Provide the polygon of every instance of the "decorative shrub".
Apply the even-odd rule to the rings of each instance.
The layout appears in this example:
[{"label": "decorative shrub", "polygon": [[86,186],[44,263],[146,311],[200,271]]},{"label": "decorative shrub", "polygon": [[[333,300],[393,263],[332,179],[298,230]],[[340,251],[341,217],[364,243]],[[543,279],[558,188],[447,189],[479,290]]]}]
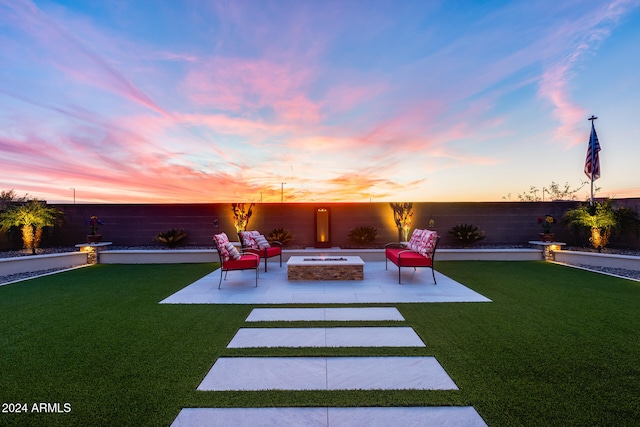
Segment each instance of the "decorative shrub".
[{"label": "decorative shrub", "polygon": [[187,233],[182,229],[172,229],[167,231],[159,233],[155,238],[155,240],[166,245],[167,247],[172,248],[176,247],[187,237]]},{"label": "decorative shrub", "polygon": [[273,230],[266,236],[268,241],[278,241],[284,245],[289,242],[293,241],[295,239],[295,235],[291,233],[291,231],[287,229],[281,228],[277,228]]},{"label": "decorative shrub", "polygon": [[380,237],[376,228],[371,226],[360,226],[351,230],[348,235],[348,238],[357,244],[366,245],[370,244]]},{"label": "decorative shrub", "polygon": [[449,233],[453,238],[463,245],[470,245],[485,238],[484,232],[478,230],[478,227],[471,224],[461,224],[453,227],[449,232]]},{"label": "decorative shrub", "polygon": [[412,223],[413,211],[412,213],[413,203],[390,203],[390,207],[391,207],[394,213],[394,221],[398,230],[398,237],[399,241],[402,237],[406,242],[409,238],[409,232],[411,228]]},{"label": "decorative shrub", "polygon": [[46,202],[42,202],[36,199],[32,199],[15,205],[10,204],[4,211],[0,213],[0,230],[7,231],[14,227],[19,227],[21,231],[24,248],[32,250],[32,254],[36,254],[36,250],[39,246],[44,227],[52,227],[58,225],[64,213],[55,208],[47,206]]},{"label": "decorative shrub", "polygon": [[241,231],[246,231],[252,214],[252,210],[256,203],[251,203],[247,209],[244,203],[232,203],[233,221],[237,234]]},{"label": "decorative shrub", "polygon": [[637,235],[640,228],[640,220],[636,211],[626,207],[614,207],[609,199],[602,202],[595,202],[593,206],[585,204],[564,213],[564,221],[572,229],[576,231],[586,230],[590,236],[589,241],[593,247],[600,251],[607,246],[612,235],[622,235],[633,232]]}]

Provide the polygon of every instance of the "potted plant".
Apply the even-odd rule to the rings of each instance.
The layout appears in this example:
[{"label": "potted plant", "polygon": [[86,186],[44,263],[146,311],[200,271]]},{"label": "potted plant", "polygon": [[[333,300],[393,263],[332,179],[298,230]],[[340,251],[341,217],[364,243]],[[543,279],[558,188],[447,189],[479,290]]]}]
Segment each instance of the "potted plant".
[{"label": "potted plant", "polygon": [[555,219],[551,214],[547,214],[537,219],[537,224],[541,224],[543,231],[540,235],[540,240],[544,242],[552,242],[555,238],[555,234],[551,232],[551,226],[556,223]]},{"label": "potted plant", "polygon": [[104,225],[104,222],[95,215],[92,215],[87,221],[86,219],[86,224],[90,226],[90,234],[87,235],[87,242],[91,244],[92,243],[100,243],[102,235],[98,233],[99,226]]}]

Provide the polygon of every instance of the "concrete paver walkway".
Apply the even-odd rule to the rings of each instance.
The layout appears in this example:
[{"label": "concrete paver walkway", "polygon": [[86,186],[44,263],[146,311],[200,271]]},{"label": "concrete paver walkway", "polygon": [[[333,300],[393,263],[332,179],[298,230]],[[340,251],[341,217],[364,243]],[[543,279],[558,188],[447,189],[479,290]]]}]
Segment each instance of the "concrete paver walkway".
[{"label": "concrete paver walkway", "polygon": [[[434,357],[379,357],[222,357],[218,358],[197,389],[202,391],[330,390],[458,390],[457,386]],[[181,410],[172,426],[315,426],[321,427],[362,426],[457,426],[479,427],[487,425],[473,407],[352,407],[346,408],[314,407],[310,408],[186,408]],[[411,327],[387,327],[281,328],[241,328],[229,344],[227,348],[269,347],[334,346],[425,346]],[[404,320],[394,307],[355,307],[350,308],[255,308],[247,318],[247,322],[308,320],[315,321],[346,319],[355,321]],[[481,301],[490,301],[476,293]]]}]

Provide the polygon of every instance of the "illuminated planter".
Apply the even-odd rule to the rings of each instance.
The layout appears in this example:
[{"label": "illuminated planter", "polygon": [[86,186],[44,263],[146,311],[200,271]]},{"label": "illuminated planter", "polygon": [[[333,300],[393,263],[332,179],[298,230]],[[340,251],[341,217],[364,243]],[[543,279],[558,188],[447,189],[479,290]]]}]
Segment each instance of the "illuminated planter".
[{"label": "illuminated planter", "polygon": [[331,232],[330,209],[328,208],[320,207],[315,209],[315,242],[314,247],[319,248],[327,248],[331,247]]}]

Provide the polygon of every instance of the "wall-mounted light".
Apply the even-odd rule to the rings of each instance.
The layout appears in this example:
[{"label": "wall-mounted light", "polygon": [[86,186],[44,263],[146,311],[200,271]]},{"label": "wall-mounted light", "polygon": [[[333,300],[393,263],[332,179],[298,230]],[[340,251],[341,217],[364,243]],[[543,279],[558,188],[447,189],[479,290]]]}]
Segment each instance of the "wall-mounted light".
[{"label": "wall-mounted light", "polygon": [[214,217],[213,224],[216,229],[217,228],[219,227],[219,221],[217,217],[215,219]]}]

